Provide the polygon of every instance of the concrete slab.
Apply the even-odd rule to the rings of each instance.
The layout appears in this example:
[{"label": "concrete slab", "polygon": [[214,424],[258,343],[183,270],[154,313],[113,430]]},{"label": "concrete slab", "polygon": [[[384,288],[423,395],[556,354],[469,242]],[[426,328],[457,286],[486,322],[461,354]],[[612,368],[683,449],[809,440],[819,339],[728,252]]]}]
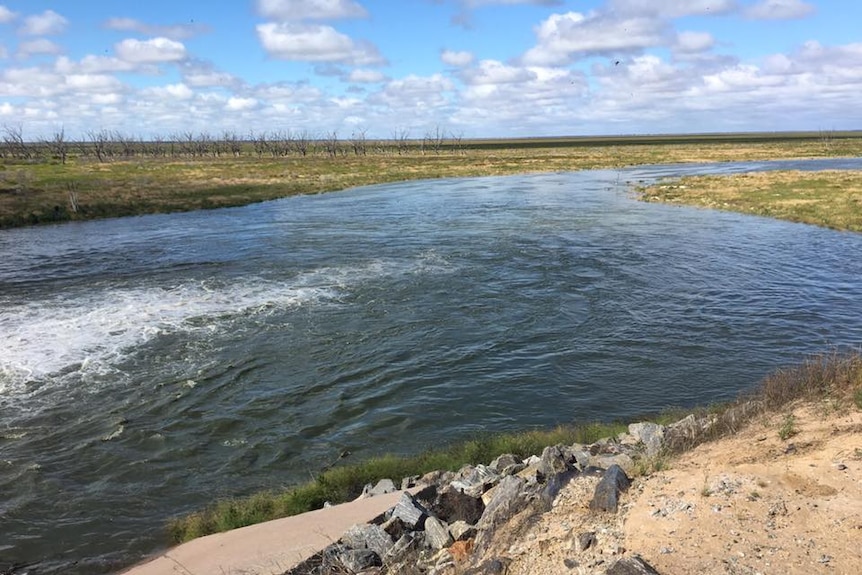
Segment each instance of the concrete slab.
[{"label": "concrete slab", "polygon": [[368,522],[396,505],[403,492],[399,491],[342,504],[319,510],[200,538],[170,549],[153,559],[122,572],[122,575],[279,575],[336,541],[353,525]]}]

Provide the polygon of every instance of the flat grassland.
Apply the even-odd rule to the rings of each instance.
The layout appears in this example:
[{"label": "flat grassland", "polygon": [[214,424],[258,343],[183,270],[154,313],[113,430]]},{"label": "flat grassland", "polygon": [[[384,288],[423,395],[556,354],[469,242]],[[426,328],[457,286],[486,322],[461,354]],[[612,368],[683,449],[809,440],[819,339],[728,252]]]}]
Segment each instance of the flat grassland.
[{"label": "flat grassland", "polygon": [[639,196],[642,200],[675,203],[751,214],[804,223],[840,230],[862,232],[862,171],[830,170],[811,172],[791,170],[787,171],[685,177],[669,182],[664,182],[639,190]]},{"label": "flat grassland", "polygon": [[[241,205],[300,194],[313,194],[378,183],[423,179],[618,168],[651,164],[862,156],[862,133],[841,133],[828,139],[812,134],[758,134],[608,138],[556,138],[513,140],[473,140],[428,151],[415,144],[402,148],[386,142],[369,144],[367,153],[355,154],[346,145],[333,155],[314,148],[308,155],[292,154],[276,157],[254,154],[250,148],[237,155],[185,157],[154,157],[139,155],[99,163],[93,156],[70,154],[64,164],[57,159],[20,161],[8,158],[0,159],[0,228],[64,221],[183,211]],[[651,200],[664,199],[660,194],[651,192],[644,197]]]}]

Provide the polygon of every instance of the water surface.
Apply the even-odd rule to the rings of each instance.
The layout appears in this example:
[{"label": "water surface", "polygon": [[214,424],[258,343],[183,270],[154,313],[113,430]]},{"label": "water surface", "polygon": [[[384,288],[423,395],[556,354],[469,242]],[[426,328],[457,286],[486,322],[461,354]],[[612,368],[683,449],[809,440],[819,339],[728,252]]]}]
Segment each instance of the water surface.
[{"label": "water surface", "polygon": [[511,430],[585,420],[625,418],[670,407],[729,399],[777,366],[799,361],[807,353],[862,343],[862,236],[755,217],[634,201],[626,183],[677,174],[784,168],[862,167],[859,161],[647,167],[629,170],[410,182],[210,211],[0,231],[0,560],[38,563],[41,573],[106,573],[127,565],[166,544],[162,528],[168,518],[200,508],[215,499],[304,481],[349,449],[355,459],[386,452],[411,453],[481,431]]}]

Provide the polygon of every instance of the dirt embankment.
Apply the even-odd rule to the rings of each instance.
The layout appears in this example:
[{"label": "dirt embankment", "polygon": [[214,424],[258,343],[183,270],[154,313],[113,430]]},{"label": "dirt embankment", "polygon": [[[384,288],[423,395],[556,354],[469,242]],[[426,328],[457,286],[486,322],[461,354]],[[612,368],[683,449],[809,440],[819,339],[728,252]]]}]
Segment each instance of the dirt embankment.
[{"label": "dirt embankment", "polygon": [[855,575],[862,573],[862,412],[855,408],[840,408],[828,403],[798,404],[779,413],[758,417],[738,434],[700,446],[670,461],[667,469],[636,479],[627,493],[617,514],[597,514],[588,508],[597,479],[582,478],[569,484],[558,496],[551,511],[526,521],[512,521],[509,532],[499,532],[493,555],[505,558],[507,575],[534,574],[601,574],[620,557],[638,554],[662,574],[776,574],[785,575],[821,573]]}]

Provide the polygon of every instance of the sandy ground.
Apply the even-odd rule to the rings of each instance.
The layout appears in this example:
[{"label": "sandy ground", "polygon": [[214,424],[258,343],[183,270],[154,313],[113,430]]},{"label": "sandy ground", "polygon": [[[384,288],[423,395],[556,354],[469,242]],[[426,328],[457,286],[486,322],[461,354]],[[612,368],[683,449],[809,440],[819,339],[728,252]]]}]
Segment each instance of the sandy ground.
[{"label": "sandy ground", "polygon": [[[854,408],[838,410],[832,404],[802,405],[771,416],[762,416],[733,437],[705,444],[669,462],[669,468],[634,481],[617,514],[596,514],[587,509],[597,479],[581,478],[570,483],[560,494],[550,512],[528,521],[509,537],[503,536],[494,552],[508,562],[507,575],[601,573],[620,556],[638,554],[664,575],[692,573],[706,574],[783,575],[820,573],[855,575],[862,573],[862,412]],[[781,440],[779,431],[792,411],[796,435]]]}]

